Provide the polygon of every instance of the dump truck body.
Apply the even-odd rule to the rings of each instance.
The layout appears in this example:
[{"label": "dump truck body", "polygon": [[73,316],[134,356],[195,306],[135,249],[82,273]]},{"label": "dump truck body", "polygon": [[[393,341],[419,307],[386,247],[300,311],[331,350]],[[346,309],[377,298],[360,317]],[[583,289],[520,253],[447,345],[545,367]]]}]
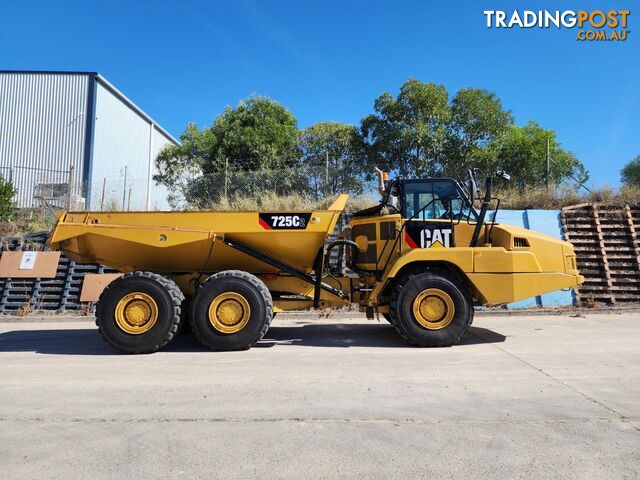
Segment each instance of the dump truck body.
[{"label": "dump truck body", "polygon": [[60,216],[51,236],[50,245],[54,248],[63,250],[70,259],[82,263],[99,263],[125,271],[148,270],[172,274],[178,272],[197,272],[208,273],[231,269],[239,269],[250,272],[276,272],[276,269],[227,246],[223,241],[227,237],[251,246],[276,258],[287,259],[287,263],[301,270],[311,271],[318,251],[334,228],[347,200],[347,195],[340,197],[328,210],[272,212],[68,212]]}]

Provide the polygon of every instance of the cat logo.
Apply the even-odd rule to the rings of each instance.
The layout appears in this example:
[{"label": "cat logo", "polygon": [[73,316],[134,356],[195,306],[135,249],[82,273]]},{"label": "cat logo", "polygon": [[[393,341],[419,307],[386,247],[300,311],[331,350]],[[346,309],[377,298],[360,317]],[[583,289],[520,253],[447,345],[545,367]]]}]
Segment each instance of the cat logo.
[{"label": "cat logo", "polygon": [[420,242],[421,248],[447,248],[451,247],[452,229],[450,228],[434,228],[432,229],[422,229],[420,236]]}]

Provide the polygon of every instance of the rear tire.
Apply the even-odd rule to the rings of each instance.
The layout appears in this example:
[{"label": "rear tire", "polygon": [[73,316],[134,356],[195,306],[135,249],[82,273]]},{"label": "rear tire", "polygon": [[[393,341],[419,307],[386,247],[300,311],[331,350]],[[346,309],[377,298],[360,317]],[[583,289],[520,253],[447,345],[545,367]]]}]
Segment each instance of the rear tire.
[{"label": "rear tire", "polygon": [[460,283],[459,279],[447,272],[437,272],[409,273],[398,282],[392,290],[390,312],[391,322],[402,337],[412,344],[421,347],[442,347],[457,344],[467,332],[473,319],[473,302],[469,293]]},{"label": "rear tire", "polygon": [[154,352],[164,347],[177,333],[181,320],[181,307],[184,300],[183,294],[173,280],[155,273],[138,271],[126,274],[110,283],[102,293],[96,307],[96,324],[104,340],[111,345],[123,352],[137,354]]},{"label": "rear tire", "polygon": [[246,350],[263,338],[269,328],[273,315],[273,304],[271,295],[265,284],[255,276],[244,271],[230,270],[217,273],[211,276],[199,287],[193,302],[190,320],[191,329],[197,339],[209,349],[223,351]]}]

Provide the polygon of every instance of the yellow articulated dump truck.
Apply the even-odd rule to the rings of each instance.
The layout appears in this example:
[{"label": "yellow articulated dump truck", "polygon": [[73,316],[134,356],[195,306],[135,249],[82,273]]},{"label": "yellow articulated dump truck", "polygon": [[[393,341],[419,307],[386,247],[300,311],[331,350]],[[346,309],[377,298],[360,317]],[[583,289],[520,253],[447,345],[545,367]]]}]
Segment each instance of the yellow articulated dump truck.
[{"label": "yellow articulated dump truck", "polygon": [[[328,209],[313,211],[181,212],[62,212],[50,236],[50,247],[61,250],[75,262],[104,264],[125,273],[104,289],[96,306],[96,323],[105,341],[126,353],[151,353],[167,345],[186,321],[199,341],[212,350],[240,350],[250,348],[264,336],[276,312],[355,305],[370,318],[384,316],[409,343],[422,347],[450,346],[459,342],[468,330],[473,319],[474,305],[500,305],[556,290],[578,287],[583,281],[576,268],[576,258],[572,244],[539,233],[486,220],[491,199],[491,182],[488,178],[483,199],[473,181],[470,195],[455,179],[390,180],[379,171],[381,204],[353,214],[349,225],[334,242],[326,242],[347,202],[347,195],[340,195]],[[474,208],[475,200],[481,201],[481,208]]]}]

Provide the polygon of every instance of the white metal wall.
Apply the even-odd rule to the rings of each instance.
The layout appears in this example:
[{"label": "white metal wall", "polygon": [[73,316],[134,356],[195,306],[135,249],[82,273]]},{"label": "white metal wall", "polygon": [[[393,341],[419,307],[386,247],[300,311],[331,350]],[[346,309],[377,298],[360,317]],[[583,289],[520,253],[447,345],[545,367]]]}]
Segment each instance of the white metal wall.
[{"label": "white metal wall", "polygon": [[0,175],[12,180],[17,190],[16,200],[19,207],[28,207],[35,204],[34,194],[39,183],[68,183],[68,172],[71,164],[76,168],[73,183],[74,194],[79,194],[83,187],[82,183],[88,83],[90,76],[85,74],[27,73],[0,73]]},{"label": "white metal wall", "polygon": [[91,181],[91,209],[120,209],[143,210],[147,209],[147,198],[149,187],[151,196],[149,204],[150,209],[167,209],[166,190],[155,185],[151,177],[154,172],[155,157],[161,148],[169,143],[173,143],[160,132],[150,120],[142,116],[98,80],[96,87],[96,102]]},{"label": "white metal wall", "polygon": [[[169,193],[167,187],[157,184],[151,179],[151,193],[150,204],[149,206],[151,210],[169,210],[170,208],[167,198]],[[175,143],[174,141],[169,139],[154,126],[153,132],[152,153],[153,164],[152,167],[152,175],[158,172],[155,166],[155,159],[160,151],[166,146]]]}]

